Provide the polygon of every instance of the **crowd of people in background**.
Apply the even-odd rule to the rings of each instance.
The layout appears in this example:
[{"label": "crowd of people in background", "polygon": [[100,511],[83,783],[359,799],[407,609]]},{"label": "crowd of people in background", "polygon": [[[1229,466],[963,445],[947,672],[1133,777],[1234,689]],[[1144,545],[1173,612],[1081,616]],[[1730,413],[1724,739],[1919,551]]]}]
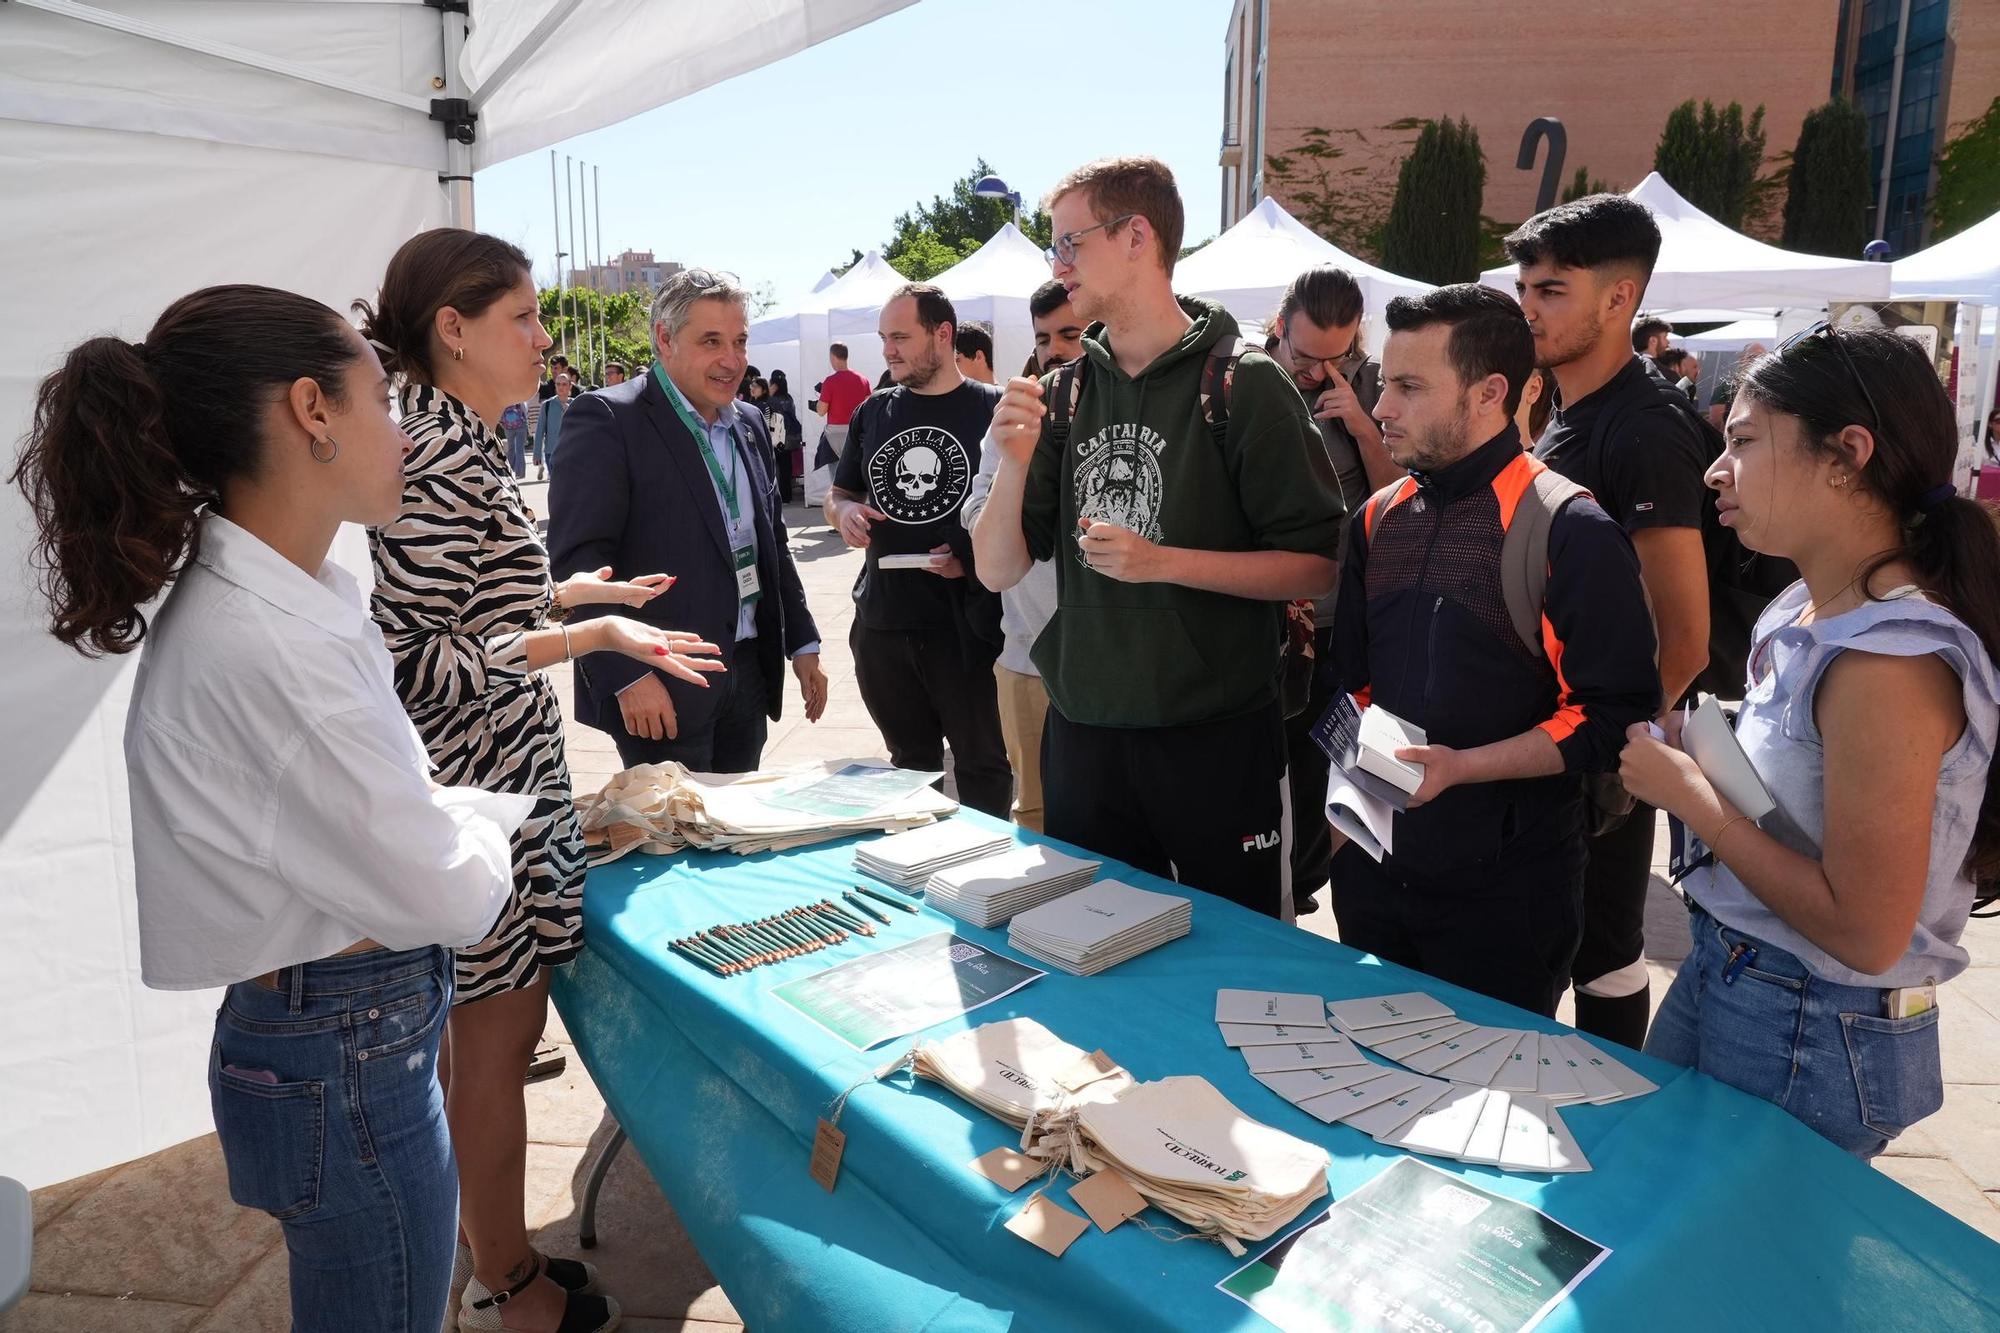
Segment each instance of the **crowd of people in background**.
[{"label": "crowd of people in background", "polygon": [[[1578,1027],[1733,1082],[1865,1159],[1941,1104],[1935,986],[1960,972],[1975,882],[2000,878],[2000,802],[1987,780],[2000,727],[2000,534],[1991,511],[1954,490],[1955,412],[1920,346],[1891,332],[1817,327],[1735,368],[1697,411],[1701,366],[1640,311],[1661,241],[1651,214],[1626,196],[1596,194],[1537,215],[1506,236],[1516,294],[1462,284],[1392,301],[1373,330],[1354,276],[1332,267],[1300,273],[1255,344],[1222,306],[1174,292],[1185,215],[1171,173],[1152,158],[1086,164],[1050,191],[1052,278],[1030,300],[1035,356],[1003,383],[991,337],[932,284],[908,283],[880,311],[885,380],[871,389],[836,342],[801,414],[785,377],[748,366],[748,293],[725,273],[676,272],[651,301],[652,362],[585,385],[542,327],[527,255],[496,237],[442,228],[410,239],[354,322],[306,298],[260,286],[211,287],[175,302],[142,341],[90,339],[44,382],[16,476],[34,511],[53,633],[83,653],[145,651],[126,736],[144,976],[155,987],[225,986],[209,1080],[233,1197],[284,1222],[299,1329],[425,1329],[608,1330],[619,1314],[588,1263],[535,1251],[524,1220],[525,1073],[546,1020],[549,973],[580,950],[584,861],[551,666],[574,663],[574,719],[609,734],[623,762],[749,772],[787,705],[819,719],[829,688],[785,516],[796,492],[862,557],[849,638],[861,698],[897,765],[953,773],[964,804],[1286,920],[1327,896],[1345,943],[1550,1017],[1572,989]],[[1422,781],[1379,857],[1328,826],[1326,723],[1349,697],[1420,727]],[[1762,819],[1734,807],[1678,744],[1687,709],[1704,694],[1732,701],[1737,739],[1778,802]],[[1644,906],[1664,811],[1694,943],[1650,1029]],[[327,559],[341,522],[370,530],[373,594]],[[529,462],[548,483],[546,530],[521,497]],[[2000,465],[2000,412],[1983,448]]]}]

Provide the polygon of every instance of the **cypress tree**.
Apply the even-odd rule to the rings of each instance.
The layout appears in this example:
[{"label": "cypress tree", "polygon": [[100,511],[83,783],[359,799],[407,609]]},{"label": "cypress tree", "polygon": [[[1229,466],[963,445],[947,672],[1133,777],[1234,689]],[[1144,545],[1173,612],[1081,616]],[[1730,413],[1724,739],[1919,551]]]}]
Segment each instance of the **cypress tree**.
[{"label": "cypress tree", "polygon": [[1402,164],[1383,237],[1382,262],[1391,271],[1436,284],[1478,280],[1485,163],[1477,132],[1467,119],[1426,121],[1412,150]]},{"label": "cypress tree", "polygon": [[1785,203],[1782,242],[1788,248],[1810,253],[1849,258],[1858,257],[1869,236],[1867,216],[1871,198],[1867,126],[1865,116],[1849,101],[1837,97],[1809,113],[1804,119],[1792,157]]},{"label": "cypress tree", "polygon": [[1741,104],[1734,101],[1719,111],[1706,99],[1698,107],[1691,98],[1671,111],[1656,148],[1654,169],[1688,201],[1731,228],[1741,228],[1764,200],[1764,183],[1758,179],[1764,156],[1763,106],[1759,105],[1746,121]]}]

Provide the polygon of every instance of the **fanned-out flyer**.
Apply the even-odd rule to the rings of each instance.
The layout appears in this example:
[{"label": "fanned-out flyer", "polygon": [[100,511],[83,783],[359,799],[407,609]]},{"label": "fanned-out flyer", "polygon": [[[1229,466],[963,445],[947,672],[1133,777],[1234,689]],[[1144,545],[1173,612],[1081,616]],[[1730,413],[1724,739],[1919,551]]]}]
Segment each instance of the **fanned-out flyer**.
[{"label": "fanned-out flyer", "polygon": [[1537,1324],[1611,1252],[1531,1208],[1406,1156],[1336,1203],[1321,1219],[1291,1234],[1217,1285],[1287,1333],[1420,1329],[1446,1333],[1523,1333]]},{"label": "fanned-out flyer", "polygon": [[948,932],[940,932],[773,987],[771,993],[859,1051],[930,1026],[1012,993],[1046,974]]}]

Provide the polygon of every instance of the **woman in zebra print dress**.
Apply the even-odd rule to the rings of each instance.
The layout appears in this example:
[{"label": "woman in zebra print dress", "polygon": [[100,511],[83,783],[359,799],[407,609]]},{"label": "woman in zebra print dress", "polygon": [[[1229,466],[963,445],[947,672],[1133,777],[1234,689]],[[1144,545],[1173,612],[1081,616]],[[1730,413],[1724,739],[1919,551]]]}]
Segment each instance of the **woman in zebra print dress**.
[{"label": "woman in zebra print dress", "polygon": [[463,1283],[462,1329],[604,1329],[616,1326],[616,1305],[595,1292],[594,1270],[576,1261],[539,1257],[529,1243],[522,1209],[527,1132],[522,1080],[546,1023],[548,969],[572,958],[580,946],[583,847],[572,804],[559,702],[540,670],[584,651],[619,651],[698,684],[717,649],[690,634],[655,630],[623,616],[606,616],[571,628],[559,622],[569,608],[588,603],[643,605],[672,581],[662,573],[614,583],[608,569],[552,585],[545,547],[523,507],[498,424],[506,406],[533,395],[548,345],[526,256],[505,241],[458,229],[437,229],[412,238],[391,261],[377,308],[365,310],[365,332],[401,379],[402,426],[415,445],[406,462],[404,509],[395,523],[373,531],[374,613],[394,662],[398,689],[443,782],[536,795],[536,808],[514,839],[514,893],[486,939],[456,954],[456,994],[449,1032],[447,1108],[461,1179],[461,1228],[470,1248],[455,1277]]}]

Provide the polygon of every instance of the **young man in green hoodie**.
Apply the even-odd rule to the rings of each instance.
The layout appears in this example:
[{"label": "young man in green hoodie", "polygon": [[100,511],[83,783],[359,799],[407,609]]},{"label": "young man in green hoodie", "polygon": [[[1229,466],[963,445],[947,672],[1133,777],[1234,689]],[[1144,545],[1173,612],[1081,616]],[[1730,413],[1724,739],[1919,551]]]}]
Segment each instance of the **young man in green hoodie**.
[{"label": "young man in green hoodie", "polygon": [[[1048,834],[1278,916],[1288,912],[1283,781],[1286,754],[1276,686],[1283,603],[1333,590],[1343,504],[1317,428],[1289,376],[1259,350],[1235,359],[1223,413],[1201,402],[1207,365],[1218,344],[1233,350],[1238,325],[1219,305],[1174,296],[1170,278],[1183,236],[1184,210],[1169,169],[1153,158],[1111,158],[1076,169],[1051,190],[1053,274],[1088,321],[1074,407],[1060,441],[1043,402],[1062,374],[1010,382],[988,438],[1003,457],[973,535],[979,577],[995,591],[1012,587],[1037,559],[1056,558],[1058,610],[1033,650],[1051,699],[1042,752]],[[1225,415],[1227,429],[1219,440],[1209,424]]]}]

